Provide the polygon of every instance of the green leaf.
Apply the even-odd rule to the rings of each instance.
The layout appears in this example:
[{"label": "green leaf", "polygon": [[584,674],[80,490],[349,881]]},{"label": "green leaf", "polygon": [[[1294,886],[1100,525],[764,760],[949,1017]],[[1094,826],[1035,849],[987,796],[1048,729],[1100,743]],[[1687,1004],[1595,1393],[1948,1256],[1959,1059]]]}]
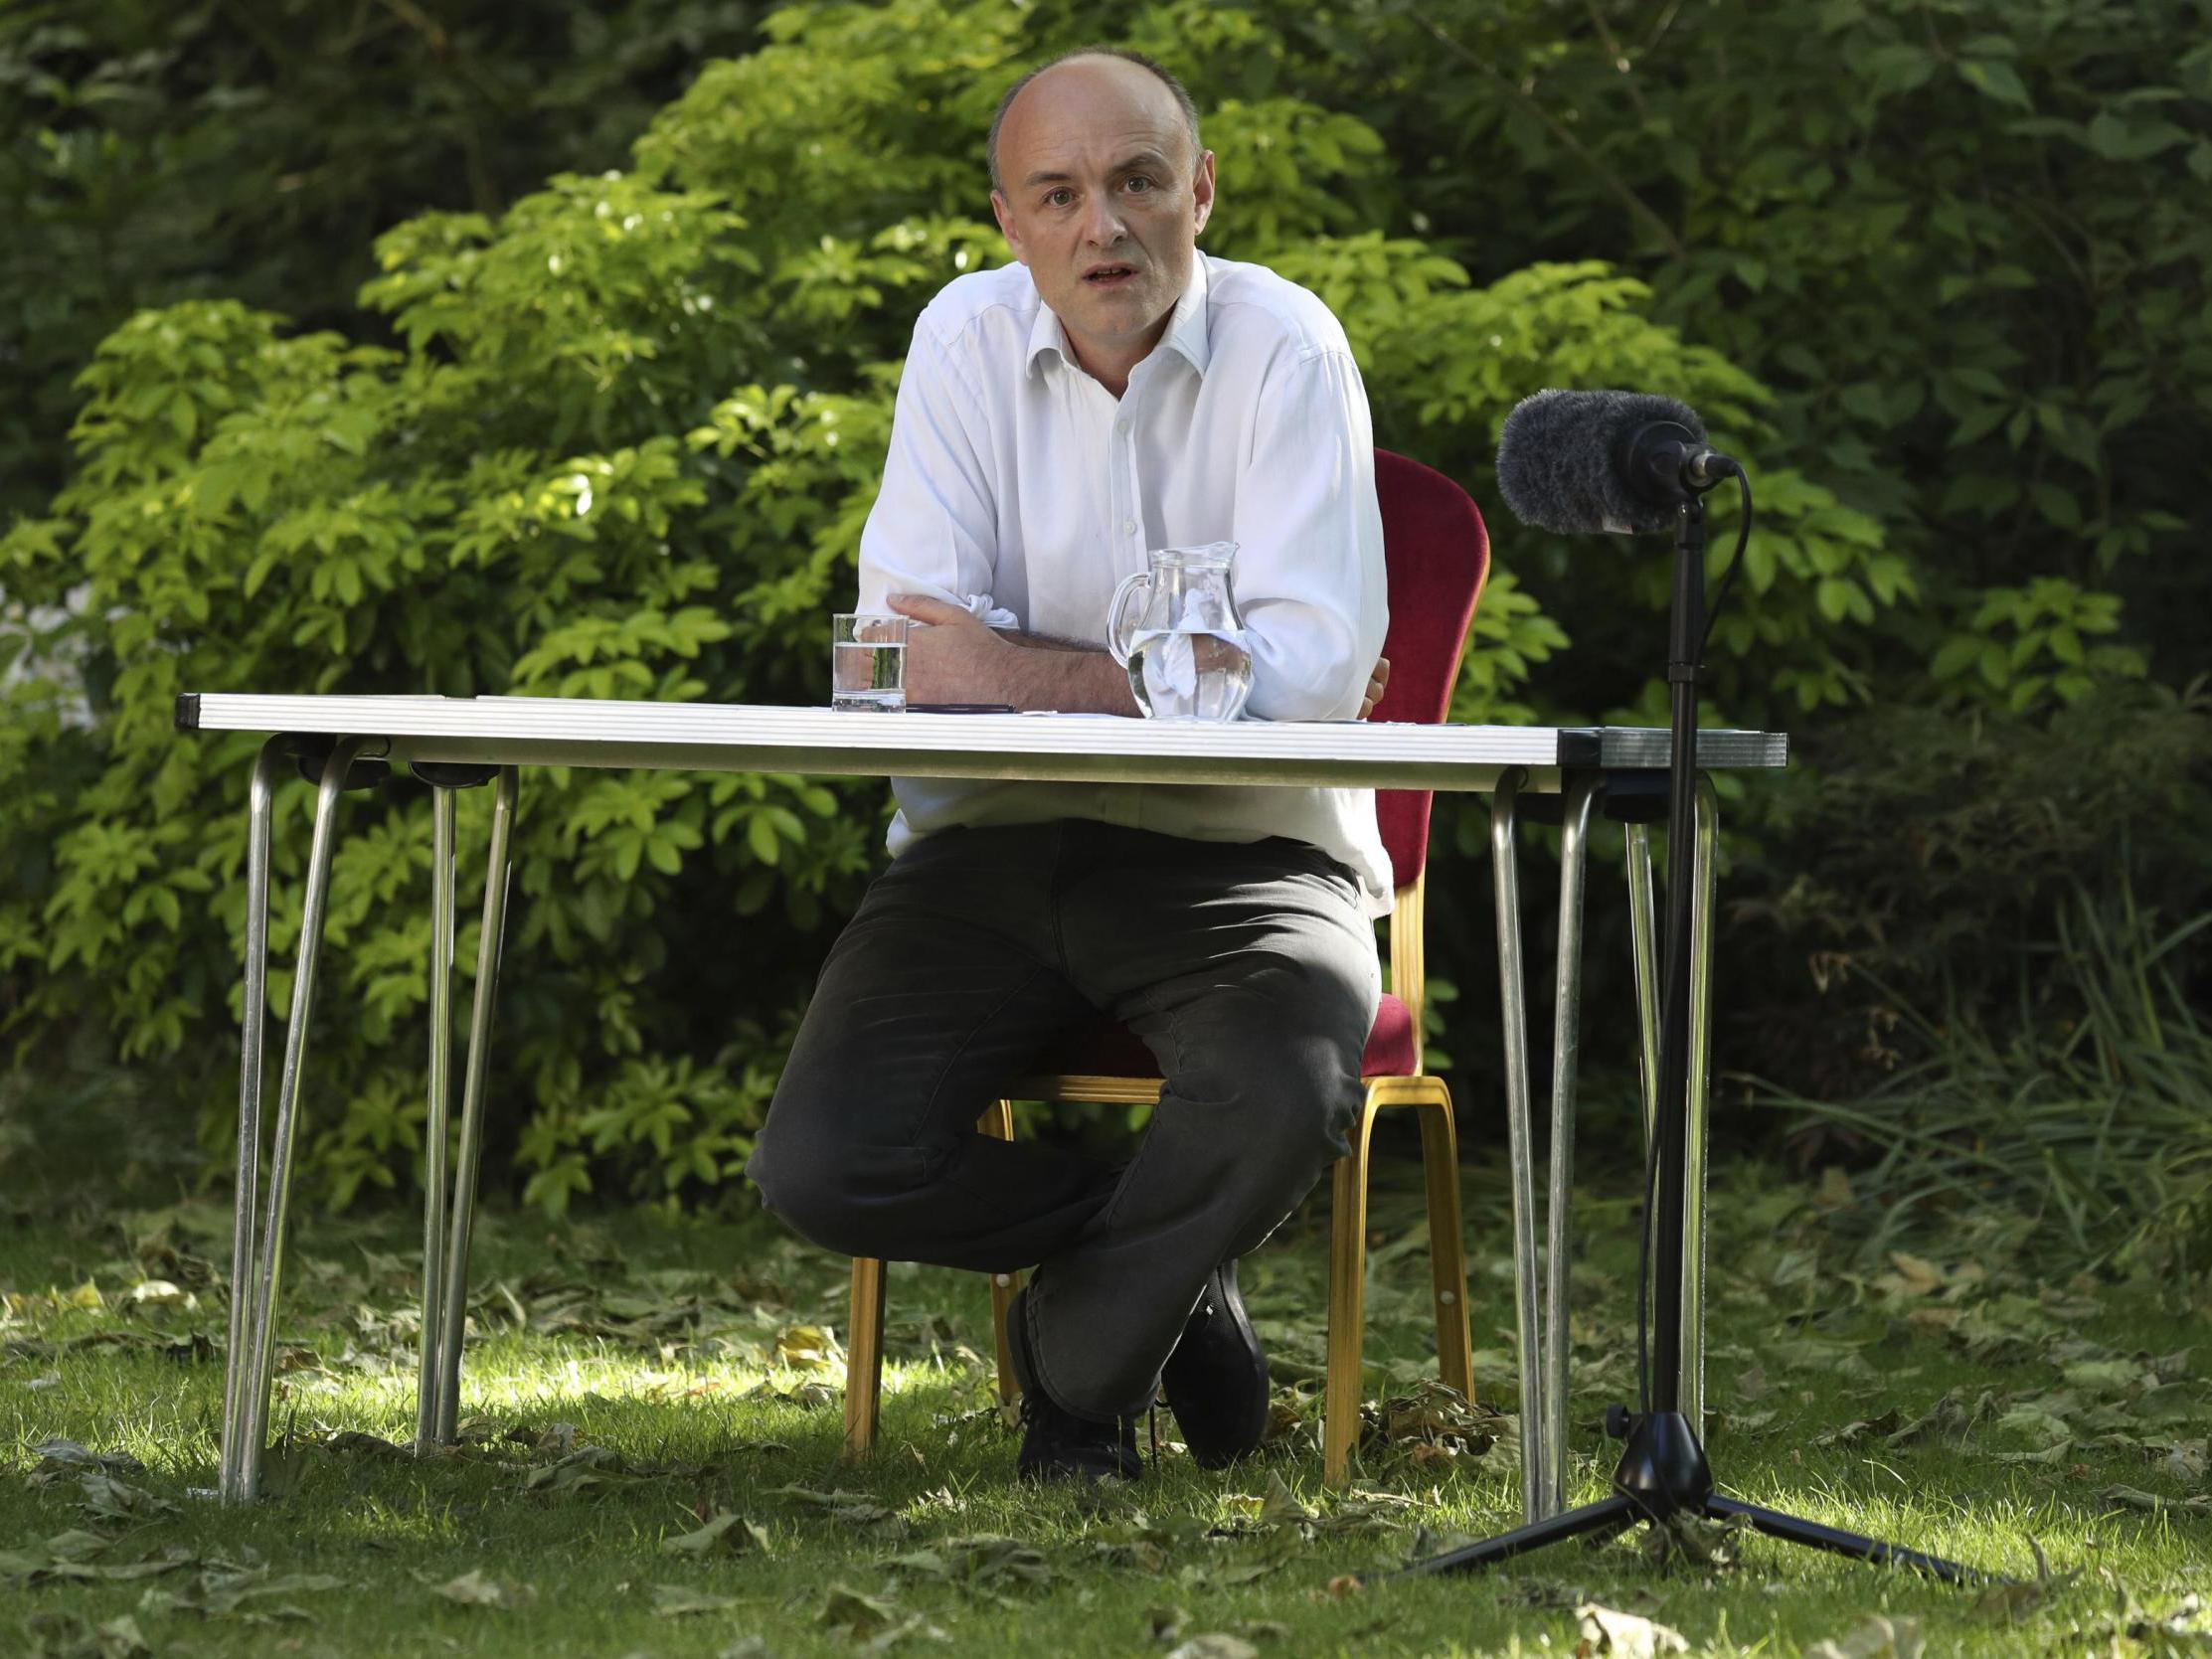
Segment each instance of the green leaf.
[{"label": "green leaf", "polygon": [[2080,529],[2083,521],[2080,509],[2072,493],[2057,484],[2044,480],[2038,480],[2029,486],[2029,494],[2039,512],[2054,525],[2063,530],[2075,531]]},{"label": "green leaf", "polygon": [[634,829],[624,829],[614,843],[613,867],[616,878],[627,883],[635,877],[644,853],[647,837]]},{"label": "green leaf", "polygon": [[766,815],[757,812],[748,818],[746,830],[748,844],[755,857],[764,864],[775,865],[781,856],[782,844],[776,833],[774,824]]},{"label": "green leaf", "polygon": [[1998,101],[2024,109],[2033,107],[2026,87],[2010,64],[1995,59],[1982,58],[1961,61],[1957,68],[1960,79],[1976,90]]},{"label": "green leaf", "polygon": [[2121,162],[2138,162],[2149,158],[2176,144],[2188,142],[2191,134],[2173,123],[2155,118],[2124,116],[2107,109],[2091,120],[2087,129],[2088,142],[2095,152],[2106,159]]},{"label": "green leaf", "polygon": [[1977,663],[1983,647],[1983,641],[1975,634],[1955,635],[1940,648],[1931,662],[1930,673],[1938,681],[1954,680]]},{"label": "green leaf", "polygon": [[1872,89],[1886,93],[1910,91],[1924,83],[1934,72],[1937,59],[1923,48],[1904,42],[1891,42],[1865,52],[1858,62],[1858,71]]}]

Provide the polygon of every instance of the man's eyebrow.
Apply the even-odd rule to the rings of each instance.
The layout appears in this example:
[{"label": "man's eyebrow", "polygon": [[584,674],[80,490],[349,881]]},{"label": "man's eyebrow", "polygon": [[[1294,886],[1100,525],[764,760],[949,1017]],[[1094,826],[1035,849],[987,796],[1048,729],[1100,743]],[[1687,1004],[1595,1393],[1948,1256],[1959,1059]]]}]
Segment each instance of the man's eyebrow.
[{"label": "man's eyebrow", "polygon": [[[1140,169],[1166,170],[1169,164],[1159,152],[1147,149],[1134,153],[1115,163],[1109,172],[1118,174]],[[1054,184],[1075,182],[1074,175],[1062,171],[1040,170],[1027,175],[1022,182],[1025,189],[1048,183]]]}]

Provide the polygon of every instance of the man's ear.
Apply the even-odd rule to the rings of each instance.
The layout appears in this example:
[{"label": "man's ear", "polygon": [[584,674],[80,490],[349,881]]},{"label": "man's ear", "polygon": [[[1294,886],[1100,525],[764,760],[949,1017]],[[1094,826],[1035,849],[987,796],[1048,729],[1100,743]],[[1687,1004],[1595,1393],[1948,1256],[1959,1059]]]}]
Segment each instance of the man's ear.
[{"label": "man's ear", "polygon": [[995,218],[1010,251],[1018,261],[1026,265],[1027,261],[1018,234],[1015,229],[1009,206],[1002,192],[995,189],[989,195]]},{"label": "man's ear", "polygon": [[1209,219],[1215,200],[1216,169],[1214,152],[1204,150],[1199,157],[1193,179],[1194,213],[1194,237],[1203,230]]}]

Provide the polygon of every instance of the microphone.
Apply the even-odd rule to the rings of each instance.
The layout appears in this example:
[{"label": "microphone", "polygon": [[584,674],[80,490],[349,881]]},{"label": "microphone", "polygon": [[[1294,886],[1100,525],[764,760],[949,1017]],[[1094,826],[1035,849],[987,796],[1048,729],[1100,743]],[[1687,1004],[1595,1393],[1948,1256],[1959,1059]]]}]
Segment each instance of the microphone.
[{"label": "microphone", "polygon": [[1702,420],[1688,406],[1666,397],[1617,391],[1585,392],[1550,389],[1523,400],[1506,417],[1497,460],[1499,486],[1509,509],[1526,524],[1558,534],[1629,534],[1670,530],[1682,505],[1726,477],[1741,473],[1736,461],[1709,448]]}]

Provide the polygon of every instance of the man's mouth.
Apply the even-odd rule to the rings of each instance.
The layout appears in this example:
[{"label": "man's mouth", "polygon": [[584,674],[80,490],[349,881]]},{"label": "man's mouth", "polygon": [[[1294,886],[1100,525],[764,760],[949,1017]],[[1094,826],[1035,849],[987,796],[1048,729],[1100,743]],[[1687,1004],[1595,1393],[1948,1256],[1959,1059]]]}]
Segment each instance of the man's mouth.
[{"label": "man's mouth", "polygon": [[1131,281],[1136,274],[1134,267],[1124,264],[1104,264],[1085,272],[1083,279],[1086,284],[1099,287],[1112,287]]}]

